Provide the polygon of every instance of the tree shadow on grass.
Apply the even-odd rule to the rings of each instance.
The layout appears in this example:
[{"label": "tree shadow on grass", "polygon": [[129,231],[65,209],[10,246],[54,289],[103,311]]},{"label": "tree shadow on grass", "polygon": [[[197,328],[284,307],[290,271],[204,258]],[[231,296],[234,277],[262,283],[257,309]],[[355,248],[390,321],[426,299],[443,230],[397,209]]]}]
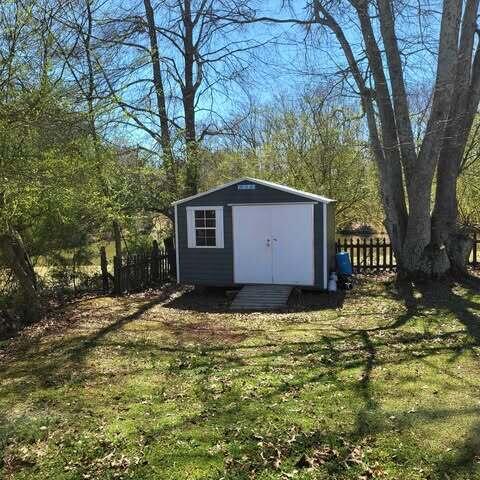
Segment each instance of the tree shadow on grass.
[{"label": "tree shadow on grass", "polygon": [[[309,455],[310,459],[317,454],[328,455],[329,473],[346,473],[343,466],[355,451],[362,448],[372,435],[381,434],[391,429],[388,419],[392,414],[407,417],[407,412],[387,411],[378,410],[371,383],[373,368],[387,365],[385,359],[377,359],[375,339],[367,332],[360,331],[350,335],[349,341],[357,341],[357,350],[345,349],[340,339],[324,338],[307,346],[299,344],[285,344],[271,355],[278,357],[296,357],[300,367],[305,368],[304,374],[279,384],[262,395],[249,396],[239,391],[228,391],[220,398],[207,388],[211,375],[218,375],[219,368],[216,362],[203,369],[201,377],[196,384],[205,409],[196,419],[189,419],[186,423],[195,424],[206,419],[217,428],[225,429],[225,438],[229,439],[229,428],[237,422],[239,417],[251,423],[251,429],[258,428],[258,404],[277,405],[290,395],[296,396],[309,386],[326,382],[334,382],[338,393],[347,392],[351,387],[343,383],[340,373],[353,368],[364,367],[355,389],[364,404],[358,409],[356,429],[352,431],[333,431],[322,428],[311,431],[301,431],[293,418],[290,433],[259,433],[252,438],[247,435],[242,438],[237,431],[233,432],[232,440],[237,443],[241,440],[244,447],[226,468],[234,478],[237,473],[254,471],[257,475],[264,471],[275,471],[278,460],[289,466],[300,464],[300,468],[310,468],[308,462],[302,465],[302,455]],[[435,421],[478,411],[465,408],[445,410],[425,409],[415,413],[426,422]],[[411,351],[416,350],[427,357],[449,348],[422,352],[421,346],[415,344],[411,349],[403,351],[400,357],[390,361],[395,364],[412,361]],[[368,474],[370,467],[362,462],[357,463],[358,475]],[[313,353],[319,360],[307,374],[310,357]],[[175,425],[176,429],[182,430],[185,426]],[[166,432],[155,432],[160,436]],[[330,354],[330,361],[325,361]],[[333,453],[333,449],[341,453]]]},{"label": "tree shadow on grass", "polygon": [[[305,452],[310,453],[320,448],[362,444],[367,437],[380,434],[391,429],[388,419],[393,413],[408,419],[407,412],[388,412],[379,407],[372,381],[374,369],[378,366],[395,365],[450,352],[454,356],[477,345],[480,340],[480,330],[478,314],[479,304],[471,297],[479,292],[475,283],[442,282],[434,285],[419,284],[415,285],[399,284],[391,294],[404,301],[405,311],[389,325],[372,330],[364,329],[343,332],[343,336],[322,336],[318,341],[304,342],[273,342],[263,345],[247,346],[233,342],[220,345],[203,345],[200,349],[182,345],[188,339],[177,335],[177,352],[171,352],[182,358],[189,356],[188,362],[178,362],[178,369],[197,370],[196,389],[205,409],[198,416],[186,420],[186,425],[193,425],[207,421],[216,427],[223,428],[227,439],[231,435],[237,440],[236,433],[229,430],[239,417],[253,425],[257,423],[258,403],[275,404],[290,395],[295,396],[310,386],[326,382],[334,382],[338,392],[347,391],[352,388],[345,384],[340,374],[359,367],[363,370],[352,390],[357,392],[362,404],[357,411],[354,431],[331,432],[320,429],[308,433],[296,431],[291,439],[263,440],[264,450],[259,452],[256,439],[244,438],[246,455],[249,459],[245,464],[234,462],[226,467],[232,472],[255,469],[257,473],[263,470],[276,468],[274,464],[279,450],[283,462],[296,463]],[[259,376],[267,360],[273,362],[276,368],[288,369],[291,358],[303,371],[303,375],[283,381],[264,392],[250,396],[240,389],[226,389],[221,396],[207,388],[211,378],[228,365],[236,370],[235,380],[248,379],[253,367]],[[475,422],[454,454],[447,454],[434,466],[434,478],[440,478],[446,473],[451,478],[466,472],[473,472],[478,458],[480,423]],[[438,314],[451,315],[464,326],[471,339],[461,330],[440,331],[434,334],[406,331],[402,329],[414,318],[436,321]],[[475,414],[478,410],[460,407],[449,409],[423,409],[414,414],[424,422],[431,422],[466,414]],[[378,350],[394,350],[400,343],[404,346],[393,358],[378,354]],[[86,345],[88,349],[112,329],[108,328],[88,341]],[[250,349],[252,353],[235,362],[235,351]],[[120,320],[120,326],[131,319]],[[179,304],[169,303],[177,309]],[[182,428],[181,423],[173,428]]]},{"label": "tree shadow on grass", "polygon": [[5,387],[1,390],[6,394],[21,388],[23,396],[39,387],[56,388],[66,383],[75,384],[84,382],[92,376],[98,376],[98,372],[94,371],[90,372],[83,365],[88,353],[102,343],[106,337],[146,314],[150,310],[163,302],[168,298],[169,292],[165,291],[149,299],[141,302],[134,312],[116,317],[114,321],[103,321],[104,326],[84,334],[68,336],[61,336],[45,345],[41,344],[42,334],[26,340],[20,338],[14,340],[13,348],[19,347],[14,355],[22,361],[20,363],[7,364],[2,376],[9,378],[23,378],[21,385],[13,384],[9,387]]},{"label": "tree shadow on grass", "polygon": [[365,362],[362,374],[359,380],[358,389],[363,400],[364,407],[357,413],[357,435],[360,437],[367,434],[376,429],[376,426],[372,426],[371,421],[373,415],[376,411],[378,406],[372,391],[371,380],[372,373],[375,366],[376,356],[376,348],[370,337],[369,333],[365,331],[360,331],[358,336],[362,339],[363,348],[366,354]]},{"label": "tree shadow on grass", "polygon": [[[411,300],[415,307],[431,310],[438,309],[451,314],[464,326],[467,332],[474,340],[474,344],[480,345],[480,303],[471,297],[480,295],[480,279],[473,277],[469,277],[456,281],[452,280],[430,284],[415,284],[416,289],[420,294],[420,298]],[[438,477],[453,478],[470,474],[477,470],[480,462],[480,418],[471,426],[469,431],[462,440],[458,442],[454,453],[447,455],[436,467],[435,473]],[[452,359],[458,356],[463,349],[459,349],[452,354]],[[463,295],[458,291],[463,289]]]},{"label": "tree shadow on grass", "polygon": [[108,335],[122,328],[126,325],[140,318],[151,309],[165,301],[167,297],[165,293],[145,302],[144,302],[132,313],[121,317],[114,322],[110,323],[96,331],[78,343],[76,347],[70,350],[70,357],[76,363],[81,362],[91,349],[98,345],[101,340]]},{"label": "tree shadow on grass", "polygon": [[[453,314],[456,319],[465,326],[468,333],[476,340],[480,342],[480,304],[476,301],[469,299],[473,295],[480,295],[480,279],[473,276],[458,280],[451,279],[435,282],[397,282],[391,293],[405,304],[406,310],[405,314],[400,316],[389,328],[398,328],[404,325],[415,316],[432,317],[436,312]],[[468,293],[461,295],[456,291],[461,288]],[[472,310],[479,312],[476,315]]]},{"label": "tree shadow on grass", "polygon": [[[480,344],[480,303],[471,297],[480,295],[480,280],[476,277],[469,277],[461,279],[451,279],[435,282],[396,282],[390,292],[394,297],[403,302],[406,310],[392,323],[386,326],[370,329],[371,333],[399,329],[407,325],[414,318],[422,318],[426,322],[430,321],[435,324],[442,315],[450,315],[464,326],[466,333],[472,338],[456,345],[451,345],[448,349],[452,352],[450,363],[458,358],[460,354]],[[457,478],[478,471],[478,465],[480,461],[480,419],[472,425],[461,442],[457,442],[455,452],[445,454],[443,458],[434,468],[431,478]],[[461,333],[461,330],[442,334],[446,341]],[[427,333],[423,335],[422,341],[432,341],[436,339]],[[365,400],[366,409],[372,404],[370,396],[366,395]],[[430,412],[429,417],[438,418],[438,412]],[[476,387],[463,379],[463,383]],[[365,371],[370,371],[367,361]],[[470,413],[479,413],[477,409]],[[362,422],[358,428],[362,431]],[[441,374],[452,375],[445,372]],[[360,335],[366,335],[365,331]],[[365,341],[366,346],[370,345]]]},{"label": "tree shadow on grass", "polygon": [[[373,369],[377,366],[385,366],[387,361],[377,358],[377,348],[389,348],[400,342],[404,344],[403,354],[391,362],[396,364],[427,358],[432,355],[451,352],[451,361],[455,360],[461,353],[480,344],[480,304],[472,298],[480,293],[480,282],[469,280],[461,282],[440,282],[433,284],[397,284],[395,296],[404,302],[406,311],[387,326],[370,329],[345,330],[352,341],[355,337],[361,341],[357,351],[364,353],[350,358],[346,350],[335,346],[336,342],[330,338],[326,344],[333,354],[337,367],[332,370],[338,372],[363,365],[363,371],[358,381],[356,389],[363,400],[363,407],[358,410],[357,415],[356,430],[348,433],[339,432],[343,438],[347,437],[353,443],[361,442],[366,436],[379,434],[391,428],[387,420],[391,413],[399,414],[401,418],[408,418],[407,412],[391,412],[379,411],[371,383]],[[432,478],[455,478],[477,473],[480,460],[480,422],[474,422],[464,439],[458,443],[454,453],[446,453],[433,467]],[[442,315],[451,315],[464,326],[465,330],[448,331],[434,335],[430,333],[404,333],[400,336],[391,336],[384,339],[384,334],[407,325],[414,317],[438,322]],[[480,413],[480,408],[461,408],[455,409],[423,409],[415,412],[416,418],[422,418],[424,422],[436,421],[462,415]],[[466,382],[473,390],[476,385]],[[307,385],[302,382],[297,389]],[[454,377],[464,383],[465,379]],[[437,343],[446,340],[448,344]],[[311,449],[313,445],[303,445]],[[312,381],[320,381],[318,377]]]},{"label": "tree shadow on grass", "polygon": [[[152,425],[149,434],[152,438],[163,438],[175,431],[184,431],[207,425],[220,430],[226,442],[241,443],[242,449],[225,468],[233,475],[238,472],[275,470],[279,450],[282,464],[296,465],[303,455],[327,448],[346,449],[338,458],[331,454],[331,468],[339,468],[353,450],[345,445],[359,446],[369,436],[381,434],[391,428],[387,420],[394,412],[382,410],[375,397],[374,368],[401,364],[447,353],[455,355],[462,349],[468,349],[478,344],[478,317],[473,313],[480,308],[469,292],[477,292],[468,287],[467,293],[460,294],[457,289],[466,287],[453,283],[431,287],[413,285],[406,292],[398,289],[391,293],[405,301],[406,310],[387,326],[370,329],[343,330],[339,335],[324,335],[313,341],[266,341],[251,345],[242,343],[243,336],[227,341],[223,338],[215,338],[213,343],[205,342],[205,328],[197,328],[185,335],[179,323],[170,325],[176,345],[160,345],[139,339],[115,338],[111,334],[144,315],[165,298],[156,298],[143,302],[136,311],[119,317],[86,336],[74,337],[67,342],[57,341],[45,354],[44,364],[37,367],[33,361],[27,365],[33,375],[47,380],[57,371],[80,370],[89,352],[100,344],[114,348],[120,347],[125,355],[135,355],[136,359],[171,357],[168,375],[178,376],[178,381],[188,381],[202,407],[201,411],[174,424],[160,427]],[[334,431],[319,427],[311,431],[300,431],[295,418],[291,418],[291,431],[262,438],[263,450],[258,446],[259,439],[252,436],[252,429],[261,428],[262,407],[266,415],[284,402],[292,401],[310,388],[327,382],[334,384],[336,393],[345,394],[355,392],[359,401],[354,428]],[[438,479],[446,472],[452,479],[460,472],[473,472],[477,456],[479,425],[474,424],[455,455],[446,455],[434,468]],[[474,341],[467,340],[464,329],[433,334],[401,330],[412,318],[435,316],[437,312],[450,313],[463,324]],[[425,422],[477,412],[468,407],[449,409],[424,409],[414,413]],[[279,370],[278,380],[265,387],[260,386],[271,367]],[[361,368],[360,378],[349,383],[345,381],[344,373]],[[253,378],[258,379],[259,387],[247,391],[244,385]],[[233,428],[240,419],[245,428],[240,433]],[[221,383],[221,392],[211,389],[212,382]],[[395,352],[393,357],[385,355],[385,350]],[[295,376],[288,375],[294,368]],[[193,463],[196,455],[191,451]]]},{"label": "tree shadow on grass", "polygon": [[[241,450],[225,467],[234,478],[236,474],[276,470],[279,460],[290,466],[300,464],[303,454],[314,455],[344,449],[344,454],[329,453],[329,472],[345,472],[342,466],[352,454],[373,436],[392,430],[388,419],[394,414],[405,420],[410,412],[386,411],[379,408],[372,383],[372,373],[376,366],[396,365],[445,353],[458,351],[459,344],[466,348],[476,345],[476,341],[465,344],[465,330],[441,332],[437,335],[408,332],[401,336],[387,333],[394,328],[390,325],[384,328],[384,332],[364,330],[345,331],[343,336],[322,336],[318,341],[270,343],[252,346],[236,345],[212,346],[202,349],[201,355],[208,355],[210,360],[207,364],[194,362],[191,357],[201,354],[193,349],[187,367],[189,371],[197,369],[199,373],[195,385],[205,409],[196,417],[190,418],[183,424],[176,424],[174,428],[180,430],[206,421],[223,431],[226,439],[243,445]],[[230,431],[240,417],[244,423],[249,423],[252,429],[258,428],[259,405],[281,405],[285,398],[294,398],[310,386],[327,382],[335,383],[336,393],[347,392],[353,388],[363,403],[358,409],[355,430],[330,431],[322,429],[307,432],[299,430],[293,418],[291,433],[274,433],[253,437],[246,435],[242,438],[238,431]],[[238,349],[253,350],[242,363],[232,365],[238,372],[235,379],[241,381],[249,378],[252,368],[256,370],[255,376],[260,378],[266,359],[270,359],[276,368],[288,370],[292,358],[296,367],[296,377],[275,384],[266,392],[249,395],[243,391],[225,390],[221,396],[207,388],[212,376],[218,376],[224,356]],[[455,409],[421,409],[414,414],[426,423],[477,412],[479,410],[466,407]],[[340,374],[356,368],[363,368],[356,384],[352,387],[344,383]],[[400,343],[404,345],[394,358],[378,357],[377,349],[392,349]],[[447,460],[437,467],[439,472],[447,467],[453,472],[459,463],[449,466]],[[369,474],[370,467],[360,462],[358,475]],[[417,315],[421,305],[416,308],[412,305],[409,310],[412,315]],[[159,436],[169,433],[164,431],[156,431],[154,435]],[[185,362],[181,362],[179,368],[185,368]],[[443,339],[449,340],[449,344],[442,344]],[[409,321],[405,317],[402,326]]]},{"label": "tree shadow on grass", "polygon": [[339,290],[336,292],[332,292],[328,293],[324,291],[312,290],[304,289],[306,290],[298,290],[293,292],[289,300],[289,307],[294,311],[306,311],[308,312],[313,311],[341,309],[343,307],[347,294],[346,290]]}]

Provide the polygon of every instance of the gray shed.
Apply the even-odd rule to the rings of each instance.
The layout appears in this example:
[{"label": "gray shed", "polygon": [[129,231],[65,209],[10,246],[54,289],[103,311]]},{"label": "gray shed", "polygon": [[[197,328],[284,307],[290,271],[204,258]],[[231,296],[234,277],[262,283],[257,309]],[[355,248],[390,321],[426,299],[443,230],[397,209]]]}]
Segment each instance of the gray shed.
[{"label": "gray shed", "polygon": [[219,286],[230,286],[248,284],[280,284],[327,288],[329,272],[334,269],[335,255],[335,201],[324,197],[270,182],[246,177],[228,183],[199,194],[174,202],[177,282],[184,284]]}]

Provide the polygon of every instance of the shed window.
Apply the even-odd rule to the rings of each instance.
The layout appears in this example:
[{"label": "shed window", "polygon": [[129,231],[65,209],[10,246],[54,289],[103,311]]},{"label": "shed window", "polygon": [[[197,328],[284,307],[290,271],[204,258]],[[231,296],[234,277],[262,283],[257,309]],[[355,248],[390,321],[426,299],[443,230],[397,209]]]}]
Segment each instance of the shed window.
[{"label": "shed window", "polygon": [[196,246],[216,246],[216,225],[215,210],[195,210],[195,230]]},{"label": "shed window", "polygon": [[223,207],[187,207],[188,246],[190,248],[223,248]]}]

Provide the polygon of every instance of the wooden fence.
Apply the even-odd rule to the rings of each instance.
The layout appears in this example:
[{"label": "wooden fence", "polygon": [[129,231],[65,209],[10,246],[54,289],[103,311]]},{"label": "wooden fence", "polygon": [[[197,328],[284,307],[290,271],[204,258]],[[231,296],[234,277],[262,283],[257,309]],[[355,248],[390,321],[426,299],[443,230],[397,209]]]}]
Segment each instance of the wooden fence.
[{"label": "wooden fence", "polygon": [[[354,273],[371,274],[376,274],[386,272],[392,272],[396,271],[396,261],[390,241],[386,238],[369,238],[357,239],[349,238],[343,238],[336,241],[336,252],[344,251],[349,253],[353,268]],[[474,234],[473,239],[473,246],[468,263],[473,269],[480,268],[480,238],[478,234]]]},{"label": "wooden fence", "polygon": [[[113,276],[108,272],[106,255],[103,248],[101,253],[102,273],[101,277],[96,279],[97,284],[102,279],[103,291],[109,291],[112,284],[114,293],[121,294],[125,292],[140,291],[150,287],[158,286],[175,279],[175,252],[172,248],[168,249],[160,249],[158,243],[154,241],[150,253],[127,255],[121,258],[113,257]],[[387,238],[355,238],[343,238],[336,241],[336,252],[345,251],[349,253],[354,273],[371,274],[377,274],[396,271],[396,262],[391,244]],[[469,261],[469,265],[473,268],[480,268],[480,236],[476,233],[473,238],[473,246]]]},{"label": "wooden fence", "polygon": [[[140,291],[150,287],[158,286],[173,279],[175,274],[175,251],[167,251],[159,248],[158,243],[154,241],[150,252],[139,254],[133,254],[120,258],[114,256],[113,263],[114,270],[113,278],[109,276],[113,282],[113,291],[117,294],[121,294],[125,292]],[[108,277],[104,277],[104,288],[108,286]]]}]

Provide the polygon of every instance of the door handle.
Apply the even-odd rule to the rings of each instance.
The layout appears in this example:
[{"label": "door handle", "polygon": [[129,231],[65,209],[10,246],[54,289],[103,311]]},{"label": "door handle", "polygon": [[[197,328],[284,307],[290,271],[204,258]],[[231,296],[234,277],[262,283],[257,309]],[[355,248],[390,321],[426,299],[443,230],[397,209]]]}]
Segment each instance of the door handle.
[{"label": "door handle", "polygon": [[266,238],[266,245],[268,248],[269,246],[270,248],[271,242],[270,238]]}]

